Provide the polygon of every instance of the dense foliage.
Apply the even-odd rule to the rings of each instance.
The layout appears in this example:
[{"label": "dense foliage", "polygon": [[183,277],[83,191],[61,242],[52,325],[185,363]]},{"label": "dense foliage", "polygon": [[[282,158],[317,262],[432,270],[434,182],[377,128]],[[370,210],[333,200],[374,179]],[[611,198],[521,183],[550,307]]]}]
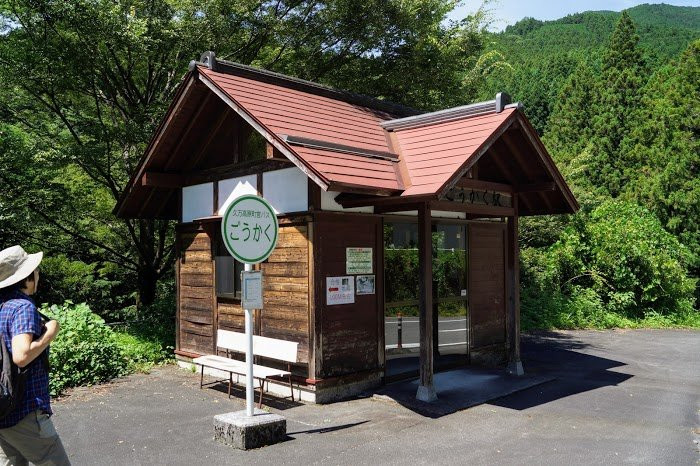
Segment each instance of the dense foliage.
[{"label": "dense foliage", "polygon": [[541,326],[553,325],[567,327],[607,327],[625,325],[658,314],[675,316],[679,323],[692,321],[695,281],[687,277],[686,266],[689,254],[673,235],[664,230],[658,219],[645,209],[633,203],[621,201],[608,201],[593,210],[589,216],[578,216],[565,228],[557,242],[547,248],[527,248],[522,251],[523,264],[522,277],[527,286],[523,298],[523,305],[527,310],[528,325]]},{"label": "dense foliage", "polygon": [[51,346],[50,357],[51,370],[50,377],[50,390],[53,395],[59,394],[66,388],[75,386],[96,384],[123,374],[125,369],[120,352],[112,331],[99,316],[91,312],[88,306],[84,304],[75,305],[69,301],[61,305],[54,305],[42,308],[45,314],[59,322],[62,330]]},{"label": "dense foliage", "polygon": [[[171,356],[173,347],[163,343],[172,340],[173,330],[172,326],[149,323],[142,323],[118,330],[112,330],[101,317],[92,312],[86,304],[77,304],[67,301],[60,305],[43,305],[42,312],[60,323],[61,329],[56,339],[51,345],[50,356],[50,392],[54,397],[71,387],[100,383],[136,370],[144,370],[155,364],[168,360]],[[162,335],[164,329],[168,336]]]},{"label": "dense foliage", "polygon": [[112,320],[121,308],[135,302],[150,304],[156,297],[157,284],[173,273],[173,222],[137,219],[117,219],[111,213],[148,141],[164,113],[190,61],[208,49],[216,51],[217,57],[260,67],[425,108],[461,103],[473,99],[482,80],[499,61],[497,53],[483,53],[486,19],[482,10],[458,22],[446,21],[446,14],[455,7],[457,0],[289,1],[226,0],[222,1],[174,0],[138,1],[80,0],[68,2],[38,2],[27,0],[0,0],[0,184],[0,244],[22,243],[56,257],[47,268],[50,286],[43,289],[40,299],[54,301],[77,294],[101,314]]},{"label": "dense foliage", "polygon": [[[526,219],[522,227],[523,265],[523,307],[528,325],[558,327],[634,325],[653,315],[668,317],[650,322],[655,325],[697,325],[700,320],[694,307],[698,297],[697,278],[700,274],[699,202],[700,160],[698,109],[700,105],[700,40],[691,41],[680,55],[664,63],[642,46],[631,12],[621,14],[604,47],[579,55],[574,46],[567,57],[577,57],[575,66],[560,75],[561,88],[551,107],[534,110],[544,141],[582,204],[582,211],[569,219]],[[682,9],[679,19],[700,9]],[[700,37],[700,27],[688,30]],[[668,16],[661,24],[670,28]],[[616,198],[621,204],[609,203]],[[545,289],[542,284],[556,286]]]}]

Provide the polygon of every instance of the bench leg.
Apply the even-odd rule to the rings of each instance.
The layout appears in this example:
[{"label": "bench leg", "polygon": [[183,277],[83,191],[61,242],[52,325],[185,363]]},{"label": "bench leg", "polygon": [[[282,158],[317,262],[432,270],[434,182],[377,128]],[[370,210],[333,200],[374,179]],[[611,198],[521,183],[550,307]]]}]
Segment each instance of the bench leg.
[{"label": "bench leg", "polygon": [[260,387],[260,396],[259,403],[258,407],[261,409],[262,408],[263,398],[264,384],[264,380],[261,380]]},{"label": "bench leg", "polygon": [[228,393],[228,397],[230,400],[231,395],[232,377],[232,373],[229,373]]},{"label": "bench leg", "polygon": [[200,389],[202,389],[203,385],[203,375],[204,367],[202,364],[201,368],[200,383]]},{"label": "bench leg", "polygon": [[292,383],[291,374],[289,376],[289,383],[291,394],[291,398],[292,402],[294,402],[294,398],[293,387]]}]

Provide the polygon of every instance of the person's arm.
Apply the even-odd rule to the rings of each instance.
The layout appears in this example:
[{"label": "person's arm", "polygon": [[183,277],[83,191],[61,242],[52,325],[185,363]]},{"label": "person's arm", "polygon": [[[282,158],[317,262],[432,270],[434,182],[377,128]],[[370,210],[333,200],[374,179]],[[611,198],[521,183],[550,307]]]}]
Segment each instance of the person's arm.
[{"label": "person's arm", "polygon": [[52,320],[46,323],[46,330],[42,336],[36,340],[33,340],[34,335],[30,333],[23,333],[16,335],[12,338],[12,358],[14,363],[21,368],[25,367],[38,357],[49,345],[57,335],[59,328],[58,321]]}]

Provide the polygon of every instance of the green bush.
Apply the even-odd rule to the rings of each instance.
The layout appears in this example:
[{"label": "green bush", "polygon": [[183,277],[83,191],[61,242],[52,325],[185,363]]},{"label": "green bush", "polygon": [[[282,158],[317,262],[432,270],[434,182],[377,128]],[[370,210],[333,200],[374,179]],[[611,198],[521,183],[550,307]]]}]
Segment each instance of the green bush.
[{"label": "green bush", "polygon": [[50,357],[51,370],[50,377],[50,391],[53,396],[60,394],[63,390],[70,387],[95,384],[106,381],[126,373],[125,360],[115,338],[114,332],[106,326],[104,320],[92,312],[86,304],[75,304],[67,300],[63,305],[43,306],[42,312],[59,322],[61,327],[58,336],[51,344]]},{"label": "green bush", "polygon": [[674,236],[665,231],[655,216],[636,204],[620,201],[607,201],[588,214],[578,214],[563,232],[557,242],[549,248],[524,248],[521,255],[523,324],[524,328],[542,327],[569,328],[595,327],[602,328],[638,326],[645,322],[653,326],[692,325],[700,321],[693,296],[696,281],[687,277],[687,252]]}]

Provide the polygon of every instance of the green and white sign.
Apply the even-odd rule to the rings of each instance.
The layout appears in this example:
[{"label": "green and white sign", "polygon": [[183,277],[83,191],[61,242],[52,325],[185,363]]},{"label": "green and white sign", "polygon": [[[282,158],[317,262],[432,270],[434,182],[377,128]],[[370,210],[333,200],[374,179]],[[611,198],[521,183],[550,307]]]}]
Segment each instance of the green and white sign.
[{"label": "green and white sign", "polygon": [[369,274],[373,273],[373,259],[372,261],[373,253],[372,248],[368,247],[348,247],[346,250],[346,274]]},{"label": "green and white sign", "polygon": [[223,215],[221,227],[225,246],[232,256],[244,264],[257,264],[267,259],[274,249],[278,239],[278,222],[274,211],[267,201],[256,195],[244,195],[235,199],[228,207]]}]

